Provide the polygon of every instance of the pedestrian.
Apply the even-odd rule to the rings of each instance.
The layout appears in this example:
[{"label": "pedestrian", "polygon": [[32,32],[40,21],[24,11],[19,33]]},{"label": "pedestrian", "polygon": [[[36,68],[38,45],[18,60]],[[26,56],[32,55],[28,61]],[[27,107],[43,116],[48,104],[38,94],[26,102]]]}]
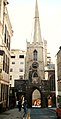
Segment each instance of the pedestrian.
[{"label": "pedestrian", "polygon": [[23,108],[24,110],[25,115],[27,112],[27,100],[24,100]]},{"label": "pedestrian", "polygon": [[20,99],[19,98],[18,105],[19,111],[21,111],[22,104],[22,100]]},{"label": "pedestrian", "polygon": [[18,99],[16,102],[16,106],[18,109]]},{"label": "pedestrian", "polygon": [[23,109],[24,99],[24,95],[22,98],[22,107]]}]

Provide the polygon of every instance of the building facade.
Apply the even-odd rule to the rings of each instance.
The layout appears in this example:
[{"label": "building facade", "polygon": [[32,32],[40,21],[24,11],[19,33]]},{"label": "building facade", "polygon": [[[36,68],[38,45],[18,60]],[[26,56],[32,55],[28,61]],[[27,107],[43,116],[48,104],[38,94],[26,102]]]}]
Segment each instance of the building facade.
[{"label": "building facade", "polygon": [[46,62],[48,63],[46,67],[45,68],[45,80],[47,80],[49,84],[49,86],[48,90],[49,94],[47,98],[48,100],[48,106],[53,107],[51,106],[55,107],[56,105],[56,91],[55,78],[55,64]]},{"label": "building facade", "polygon": [[10,68],[10,87],[14,87],[15,80],[24,80],[25,74],[25,54],[26,56],[25,51],[17,49],[11,49],[11,55]]},{"label": "building facade", "polygon": [[37,0],[36,1],[35,10],[34,25],[34,34],[32,43],[28,42],[27,43],[26,59],[25,72],[25,78],[30,80],[30,82],[37,83],[37,82],[41,82],[42,79],[44,79],[44,67],[47,63],[47,41],[43,39],[42,40],[40,25],[39,14]]},{"label": "building facade", "polygon": [[[23,57],[21,56],[22,58],[20,59],[19,60],[19,55],[21,55],[20,53],[18,54],[17,55],[18,51],[16,51],[16,57],[14,52],[12,52],[11,57],[12,61],[11,62],[10,81],[11,83],[10,84],[13,88],[14,86],[15,91],[13,92],[16,93],[17,99],[21,97],[23,94],[26,97],[28,104],[29,107],[48,107],[48,99],[50,95],[51,94],[50,89],[52,90],[52,86],[50,85],[49,84],[53,82],[52,80],[54,80],[54,77],[49,77],[49,76],[53,76],[51,75],[53,74],[51,70],[45,72],[49,72],[48,73],[48,77],[47,81],[45,78],[45,73],[44,67],[47,66],[47,41],[42,39],[41,34],[40,24],[39,17],[38,7],[37,0],[36,1],[35,11],[34,24],[34,32],[33,41],[32,43],[28,42],[27,43],[27,48],[25,60],[25,73],[24,78],[25,80],[19,78],[20,73],[18,72],[21,67],[21,65],[19,65],[21,60],[22,60]],[[48,59],[48,65],[50,62],[50,58],[52,57],[48,57],[49,61]],[[16,66],[16,62],[18,63]],[[49,80],[48,80],[49,78],[51,79]],[[11,84],[15,84],[13,85],[11,85]],[[54,68],[53,71],[54,73]],[[14,76],[15,74],[15,78]],[[48,82],[50,81],[50,83]]]},{"label": "building facade", "polygon": [[13,34],[12,27],[9,17],[8,10],[7,9],[8,1],[6,0],[0,0],[0,110],[1,112],[2,108],[4,109],[9,106],[9,96],[8,98],[9,94],[9,74],[10,60],[10,48],[11,38]]},{"label": "building facade", "polygon": [[43,90],[45,90],[45,86],[42,87],[42,82],[44,82],[45,78],[44,72],[44,68],[47,64],[47,41],[43,39],[42,38],[40,24],[39,13],[38,9],[38,5],[37,0],[34,1],[36,1],[35,8],[34,24],[34,28],[33,39],[32,37],[33,41],[32,42],[28,42],[27,40],[27,48],[26,53],[25,68],[25,79],[28,80],[29,84],[27,87],[28,91],[27,89],[27,94],[26,94],[28,101],[28,103],[30,107],[33,106],[38,106],[36,107],[40,106],[41,107],[46,106],[46,102],[45,104],[42,103],[46,101],[44,99],[46,98],[43,96],[48,94],[44,94]]},{"label": "building facade", "polygon": [[[61,45],[59,49],[59,50],[56,55],[56,75],[55,73],[56,77],[56,97],[58,102],[56,103],[58,104],[61,103]],[[57,105],[57,106],[58,106],[59,105]]]}]

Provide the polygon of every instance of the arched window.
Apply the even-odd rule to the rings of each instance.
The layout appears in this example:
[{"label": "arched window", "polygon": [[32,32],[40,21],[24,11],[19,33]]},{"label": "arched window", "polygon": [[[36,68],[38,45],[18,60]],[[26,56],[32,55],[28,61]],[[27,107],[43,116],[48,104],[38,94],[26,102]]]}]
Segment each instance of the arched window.
[{"label": "arched window", "polygon": [[37,52],[38,51],[34,50],[33,55],[33,60],[36,61],[37,61]]}]

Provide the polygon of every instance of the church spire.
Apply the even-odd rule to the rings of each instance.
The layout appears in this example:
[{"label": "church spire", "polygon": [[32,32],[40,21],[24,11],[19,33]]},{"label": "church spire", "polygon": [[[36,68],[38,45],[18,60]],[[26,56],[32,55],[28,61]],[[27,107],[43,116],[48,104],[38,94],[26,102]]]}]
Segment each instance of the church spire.
[{"label": "church spire", "polygon": [[36,1],[35,11],[34,24],[34,42],[39,42],[39,44],[42,40],[41,35],[40,25],[39,16],[38,5],[37,0]]}]

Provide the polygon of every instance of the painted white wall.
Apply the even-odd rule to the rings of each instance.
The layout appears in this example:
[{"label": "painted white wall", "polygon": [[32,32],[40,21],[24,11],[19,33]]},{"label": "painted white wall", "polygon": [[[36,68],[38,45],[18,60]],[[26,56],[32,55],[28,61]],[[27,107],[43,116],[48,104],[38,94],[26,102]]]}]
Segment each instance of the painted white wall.
[{"label": "painted white wall", "polygon": [[[11,56],[15,56],[15,58],[11,58],[10,65],[10,70],[12,67],[13,71],[11,72],[10,73],[11,77],[12,75],[12,80],[10,80],[11,87],[14,87],[14,83],[15,79],[18,80],[19,78],[19,76],[23,76],[23,80],[24,79],[25,71],[25,51],[19,50],[18,50],[14,49],[16,50],[11,50]],[[24,58],[19,58],[19,55],[24,55]],[[20,72],[20,69],[24,70],[22,71],[24,72]],[[12,64],[12,62],[15,62],[15,64]]]}]

